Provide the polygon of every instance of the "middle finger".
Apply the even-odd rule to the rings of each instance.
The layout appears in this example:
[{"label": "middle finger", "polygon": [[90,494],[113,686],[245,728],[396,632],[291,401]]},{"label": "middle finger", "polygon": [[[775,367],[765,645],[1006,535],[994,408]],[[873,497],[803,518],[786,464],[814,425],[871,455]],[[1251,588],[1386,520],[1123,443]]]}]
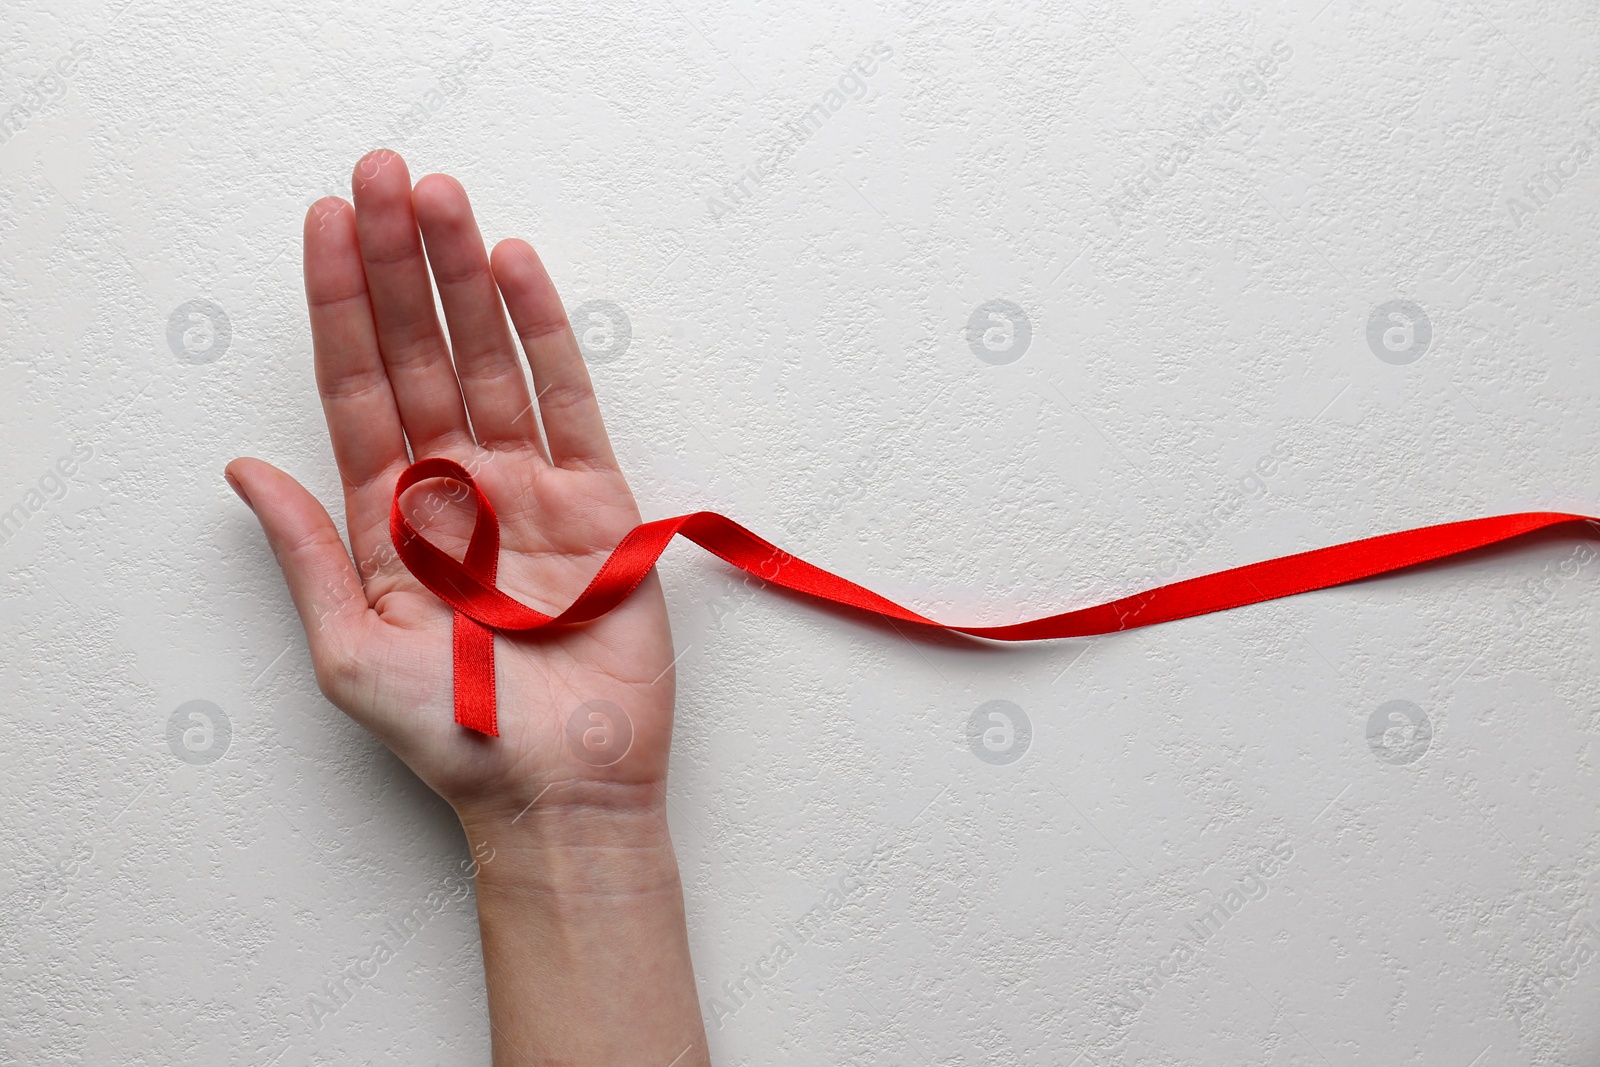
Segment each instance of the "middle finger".
[{"label": "middle finger", "polygon": [[357,231],[379,345],[403,425],[415,457],[436,454],[451,444],[471,444],[466,412],[449,351],[435,311],[434,294],[413,208],[409,173],[402,158],[393,152],[382,148],[366,155],[356,167],[353,181]]}]

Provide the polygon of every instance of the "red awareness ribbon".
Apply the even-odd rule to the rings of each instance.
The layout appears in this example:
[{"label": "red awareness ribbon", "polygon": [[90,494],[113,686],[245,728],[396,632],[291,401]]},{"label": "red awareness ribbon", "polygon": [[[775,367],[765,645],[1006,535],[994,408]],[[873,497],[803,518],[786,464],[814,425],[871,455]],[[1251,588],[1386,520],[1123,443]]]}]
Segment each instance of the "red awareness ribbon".
[{"label": "red awareness ribbon", "polygon": [[[1090,636],[1133,629],[1327,588],[1481,548],[1550,527],[1577,522],[1600,523],[1589,516],[1555,512],[1524,512],[1453,522],[1390,533],[1271,559],[1172,583],[1108,602],[1029,621],[995,626],[959,626],[937,622],[788,553],[718,513],[703,511],[641,524],[624,537],[580,595],[559,615],[549,616],[508,597],[495,586],[499,539],[498,518],[486,497],[463,466],[444,458],[427,458],[410,465],[397,482],[391,514],[391,536],[397,552],[414,577],[452,607],[455,722],[478,732],[497,736],[493,632],[522,633],[595,619],[620,604],[644,579],[674,536],[680,534],[736,567],[774,585],[895,620],[998,641],[1027,641]],[[430,478],[448,478],[464,484],[476,496],[477,516],[464,560],[458,561],[426,540],[401,513],[400,498],[407,489]]]}]

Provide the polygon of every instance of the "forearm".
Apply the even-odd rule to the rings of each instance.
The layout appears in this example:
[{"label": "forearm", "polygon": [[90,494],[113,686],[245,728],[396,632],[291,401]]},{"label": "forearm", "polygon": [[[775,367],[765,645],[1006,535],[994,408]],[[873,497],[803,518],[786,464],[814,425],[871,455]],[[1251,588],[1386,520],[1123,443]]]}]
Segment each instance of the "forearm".
[{"label": "forearm", "polygon": [[[688,943],[681,883],[658,788],[615,786],[554,785],[527,810],[465,815],[461,820],[478,863],[477,896],[495,1067],[614,1065],[618,1067],[705,1067],[709,1061]],[[630,789],[653,794],[644,802],[624,794]]]}]

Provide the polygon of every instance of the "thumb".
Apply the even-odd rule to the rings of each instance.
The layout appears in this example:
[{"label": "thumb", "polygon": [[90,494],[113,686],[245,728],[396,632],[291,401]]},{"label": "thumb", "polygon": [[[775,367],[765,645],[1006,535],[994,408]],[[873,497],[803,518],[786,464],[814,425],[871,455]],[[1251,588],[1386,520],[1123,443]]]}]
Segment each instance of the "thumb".
[{"label": "thumb", "polygon": [[238,458],[225,467],[225,478],[255,513],[281,569],[304,628],[320,684],[327,693],[331,682],[343,674],[340,664],[348,665],[369,606],[352,560],[325,507],[293,478],[270,464],[251,458]]}]

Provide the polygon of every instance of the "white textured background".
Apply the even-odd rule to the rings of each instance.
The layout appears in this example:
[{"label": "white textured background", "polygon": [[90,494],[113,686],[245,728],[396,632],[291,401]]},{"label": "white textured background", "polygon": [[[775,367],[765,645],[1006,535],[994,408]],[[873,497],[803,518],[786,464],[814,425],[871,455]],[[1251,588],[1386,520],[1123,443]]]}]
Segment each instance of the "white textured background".
[{"label": "white textured background", "polygon": [[[1083,0],[1026,11],[974,1],[384,4],[334,15],[314,0],[246,0],[223,6],[92,1],[7,3],[0,41],[0,328],[6,340],[0,486],[5,715],[0,716],[0,1051],[15,1064],[481,1064],[489,1047],[472,900],[452,875],[467,852],[447,808],[317,693],[301,631],[257,524],[221,478],[228,458],[259,454],[336,502],[338,485],[313,387],[299,257],[302,213],[378,145],[464,180],[489,240],[522,235],[539,247],[568,302],[614,301],[632,334],[592,367],[618,450],[648,518],[718,508],[792,550],[950,622],[1008,621],[1130,592],[1158,581],[1408,526],[1518,509],[1599,511],[1600,17],[1582,0],[1313,0],[1284,9]],[[718,1064],[1591,1064],[1600,1059],[1599,692],[1594,544],[1573,531],[1451,565],[1103,639],[1002,648],[918,640],[763,591],[685,543],[662,563],[681,659],[671,807],[713,1055]],[[439,889],[452,897],[388,964],[321,1013],[313,1000]],[[968,720],[991,699],[1023,709],[1007,764],[968,740]],[[1419,309],[1410,348],[1380,360],[1367,335],[1373,310],[1397,299]],[[197,699],[221,710],[209,747],[168,734]],[[1028,321],[980,318],[977,357],[968,319],[995,299],[1010,301]],[[820,102],[828,115],[801,141],[792,125]],[[1384,717],[1405,700],[1426,728]],[[579,322],[598,357],[607,325]]]}]

